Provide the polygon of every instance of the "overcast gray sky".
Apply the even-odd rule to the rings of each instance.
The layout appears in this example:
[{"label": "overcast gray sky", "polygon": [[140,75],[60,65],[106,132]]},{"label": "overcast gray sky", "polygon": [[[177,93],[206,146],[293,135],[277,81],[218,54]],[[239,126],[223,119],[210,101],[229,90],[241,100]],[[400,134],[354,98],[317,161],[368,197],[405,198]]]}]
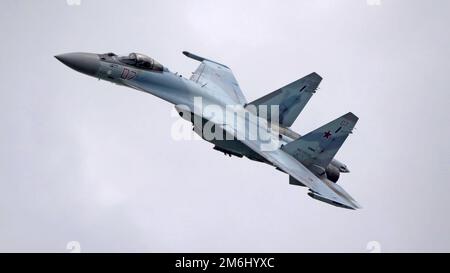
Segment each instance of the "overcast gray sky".
[{"label": "overcast gray sky", "polygon": [[[450,70],[449,1],[381,0],[381,5],[368,5],[366,0],[340,1],[82,1],[80,6],[69,6],[65,0],[41,1],[4,0],[0,5],[1,56],[0,125],[0,251],[49,251],[66,252],[67,241],[79,241],[82,251],[211,252],[237,251],[244,252],[365,252],[368,241],[379,241],[382,251],[450,251],[450,185],[449,74]],[[266,165],[244,159],[228,158],[213,150],[210,143],[198,141],[174,141],[169,134],[175,118],[171,116],[171,105],[149,95],[82,75],[66,67],[52,57],[57,54],[76,51],[129,53],[135,51],[150,55],[172,70],[188,76],[199,64],[181,55],[184,49],[230,65],[248,100],[253,100],[314,71],[324,78],[319,89],[292,128],[303,134],[349,111],[361,117],[354,133],[348,139],[336,157],[348,165],[352,172],[341,176],[339,183],[365,207],[356,211],[340,209],[309,198],[306,189],[289,185],[288,176]]]}]

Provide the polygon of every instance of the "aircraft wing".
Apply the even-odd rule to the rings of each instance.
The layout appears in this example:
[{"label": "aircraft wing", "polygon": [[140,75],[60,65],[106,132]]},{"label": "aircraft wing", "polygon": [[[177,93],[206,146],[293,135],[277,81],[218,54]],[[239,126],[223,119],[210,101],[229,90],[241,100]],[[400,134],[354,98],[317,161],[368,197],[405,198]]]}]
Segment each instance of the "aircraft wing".
[{"label": "aircraft wing", "polygon": [[341,205],[353,209],[360,208],[360,205],[340,186],[326,179],[321,179],[316,176],[300,162],[298,161],[290,155],[280,149],[273,151],[263,151],[260,149],[258,144],[252,141],[244,140],[242,142],[269,161],[276,167],[282,170],[302,183],[311,190],[313,195],[318,199],[326,199],[324,201],[336,202],[336,205]]},{"label": "aircraft wing", "polygon": [[199,66],[193,74],[190,79],[191,80],[198,83],[203,86],[207,86],[211,89],[216,89],[216,90],[225,92],[235,103],[243,105],[247,102],[232,72],[230,68],[225,65],[216,62],[196,55],[185,51],[184,50],[183,54],[202,63]]},{"label": "aircraft wing", "polygon": [[[276,167],[287,173],[310,189],[312,191],[308,194],[314,198],[336,206],[353,209],[362,208],[343,188],[327,179],[320,179],[301,163],[289,154],[277,147],[278,143],[276,136],[265,135],[263,139],[272,139],[267,143],[263,143],[259,140],[251,140],[258,138],[251,137],[239,139],[244,144],[270,162]],[[222,123],[223,130],[235,136],[239,136],[240,134],[239,130],[245,129],[233,124],[226,124]],[[258,134],[271,134],[266,130],[259,130]],[[242,118],[246,115],[243,115],[239,118]]]}]

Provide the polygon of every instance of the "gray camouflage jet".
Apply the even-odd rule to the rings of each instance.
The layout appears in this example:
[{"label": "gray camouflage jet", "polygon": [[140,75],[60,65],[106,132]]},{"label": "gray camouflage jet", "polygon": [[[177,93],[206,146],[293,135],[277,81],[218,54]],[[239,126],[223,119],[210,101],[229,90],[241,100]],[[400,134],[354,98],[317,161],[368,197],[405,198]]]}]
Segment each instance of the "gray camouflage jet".
[{"label": "gray camouflage jet", "polygon": [[[359,117],[350,112],[305,135],[301,136],[289,128],[296,119],[316,90],[322,79],[317,73],[312,73],[277,90],[252,102],[247,102],[230,68],[217,62],[183,51],[184,55],[201,63],[189,79],[171,71],[150,57],[137,53],[132,53],[127,56],[119,56],[113,53],[100,54],[86,53],[68,53],[55,56],[62,63],[79,72],[154,95],[173,104],[181,117],[193,123],[193,130],[204,139],[214,144],[214,149],[231,156],[244,157],[266,163],[289,175],[290,184],[309,188],[308,196],[338,207],[353,209],[361,207],[342,187],[337,184],[340,174],[349,172],[347,166],[334,158],[337,152],[353,129]],[[216,106],[228,115],[232,111],[233,117],[231,121],[220,115],[206,115],[205,111],[208,106]],[[222,137],[206,137],[205,130],[207,123],[213,135]],[[257,129],[256,133],[248,128],[252,126]],[[200,97],[201,103],[196,103]]]}]

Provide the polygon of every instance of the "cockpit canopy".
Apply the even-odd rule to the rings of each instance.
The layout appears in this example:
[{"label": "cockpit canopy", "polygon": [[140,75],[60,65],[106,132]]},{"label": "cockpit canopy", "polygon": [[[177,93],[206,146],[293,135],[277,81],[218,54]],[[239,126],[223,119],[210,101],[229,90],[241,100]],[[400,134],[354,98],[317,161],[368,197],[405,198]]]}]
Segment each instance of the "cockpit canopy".
[{"label": "cockpit canopy", "polygon": [[128,56],[120,57],[119,60],[124,63],[142,69],[153,71],[157,71],[162,72],[165,68],[159,63],[153,59],[143,54],[137,53],[130,53]]}]

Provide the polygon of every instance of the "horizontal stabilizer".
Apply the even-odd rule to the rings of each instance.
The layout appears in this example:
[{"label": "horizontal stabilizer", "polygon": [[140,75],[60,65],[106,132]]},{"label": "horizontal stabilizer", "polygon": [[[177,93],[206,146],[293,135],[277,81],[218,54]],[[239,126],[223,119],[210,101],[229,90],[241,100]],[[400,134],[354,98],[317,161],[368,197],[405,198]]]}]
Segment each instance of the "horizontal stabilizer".
[{"label": "horizontal stabilizer", "polygon": [[299,186],[305,187],[305,185],[299,181],[294,178],[295,177],[289,176],[289,184]]}]

